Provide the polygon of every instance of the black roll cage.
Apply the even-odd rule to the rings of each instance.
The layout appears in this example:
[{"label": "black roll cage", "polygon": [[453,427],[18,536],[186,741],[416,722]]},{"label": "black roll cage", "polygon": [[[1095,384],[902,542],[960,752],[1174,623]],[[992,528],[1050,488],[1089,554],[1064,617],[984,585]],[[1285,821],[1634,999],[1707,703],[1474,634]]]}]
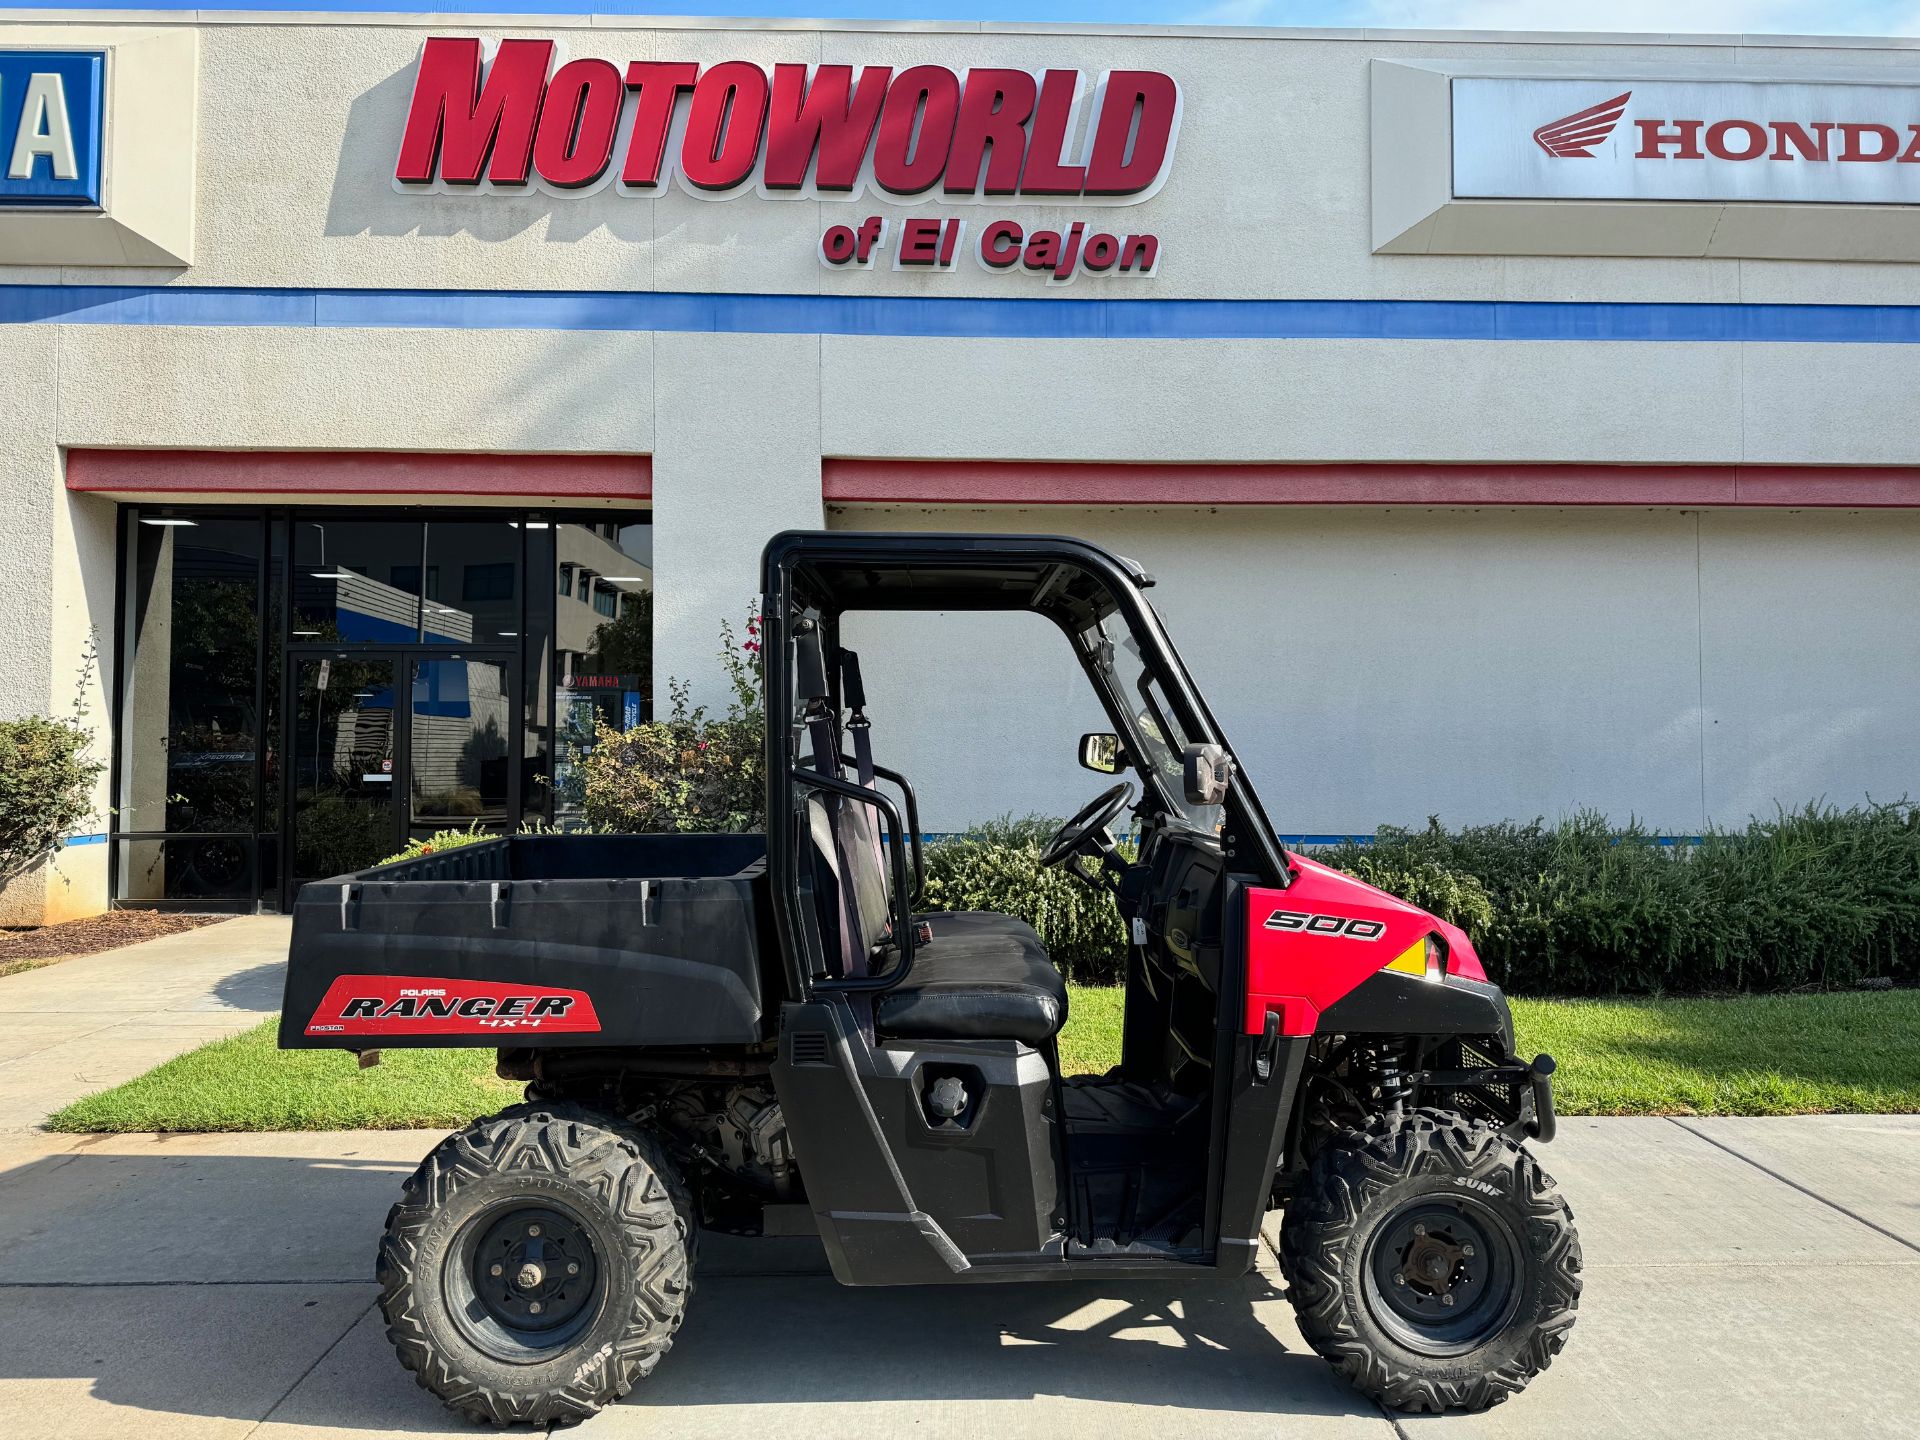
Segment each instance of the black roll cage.
[{"label": "black roll cage", "polygon": [[[838,651],[839,615],[850,610],[1031,611],[1061,627],[1117,732],[1130,734],[1130,717],[1077,636],[1106,615],[1119,612],[1187,735],[1232,749],[1142,591],[1153,582],[1136,567],[1087,542],[1060,536],[790,531],[775,535],[764,551],[761,609],[766,731],[768,869],[775,923],[796,998],[817,991],[883,990],[901,982],[912,967],[911,904],[924,878],[917,805],[905,777],[876,766],[875,774],[901,788],[906,814],[886,795],[800,767],[795,754],[793,637],[796,608],[816,612],[823,646],[829,657]],[[829,791],[848,803],[874,804],[885,821],[894,887],[899,962],[882,975],[838,980],[816,979],[811,930],[800,912],[799,860],[795,844],[795,793],[798,786]],[[1292,879],[1286,857],[1247,776],[1236,764],[1220,841],[1230,868],[1282,888]],[[1144,792],[1166,813],[1179,813],[1152,766],[1138,765]],[[836,714],[840,699],[838,666],[827,666]]]}]

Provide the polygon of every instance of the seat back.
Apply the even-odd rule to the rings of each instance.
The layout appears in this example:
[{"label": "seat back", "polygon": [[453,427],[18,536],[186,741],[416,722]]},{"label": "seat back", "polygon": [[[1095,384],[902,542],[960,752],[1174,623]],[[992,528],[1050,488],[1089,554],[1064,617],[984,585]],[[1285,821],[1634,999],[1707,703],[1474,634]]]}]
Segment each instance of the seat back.
[{"label": "seat back", "polygon": [[[807,799],[807,824],[819,921],[828,963],[839,979],[870,975],[876,953],[892,936],[892,882],[881,840],[877,807],[835,794],[815,791]],[[818,658],[818,633],[800,635],[797,676],[812,753],[811,768],[830,778],[843,779],[839,735],[826,690],[824,665]],[[872,789],[871,776],[861,782]]]}]

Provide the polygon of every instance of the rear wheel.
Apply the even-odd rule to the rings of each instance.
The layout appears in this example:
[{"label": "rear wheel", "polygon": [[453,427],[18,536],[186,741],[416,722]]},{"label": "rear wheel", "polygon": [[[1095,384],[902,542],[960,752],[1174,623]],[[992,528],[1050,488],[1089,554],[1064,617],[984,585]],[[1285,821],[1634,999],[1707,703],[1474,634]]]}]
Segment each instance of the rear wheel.
[{"label": "rear wheel", "polygon": [[1446,1112],[1422,1111],[1337,1136],[1316,1156],[1306,1187],[1283,1216],[1280,1260],[1303,1335],[1352,1384],[1388,1408],[1420,1411],[1485,1408],[1522,1389],[1560,1350],[1576,1316],[1582,1260],[1570,1210],[1533,1157],[1489,1127]]},{"label": "rear wheel", "polygon": [[682,1320],[690,1289],[695,1233],[686,1192],[673,1168],[650,1140],[613,1117],[570,1105],[524,1105],[478,1121],[442,1143],[409,1179],[389,1218],[378,1261],[382,1311],[401,1361],[424,1386],[469,1418],[497,1423],[568,1424],[623,1396],[659,1362]]}]

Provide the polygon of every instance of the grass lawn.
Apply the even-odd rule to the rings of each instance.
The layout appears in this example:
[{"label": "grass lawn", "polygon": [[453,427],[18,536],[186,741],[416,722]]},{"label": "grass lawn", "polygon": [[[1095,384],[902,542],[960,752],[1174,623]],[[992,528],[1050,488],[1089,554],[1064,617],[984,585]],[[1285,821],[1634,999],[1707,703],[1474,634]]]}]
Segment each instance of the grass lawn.
[{"label": "grass lawn", "polygon": [[[1920,990],[1889,993],[1754,997],[1723,1000],[1515,1001],[1520,1053],[1551,1052],[1557,1059],[1556,1094],[1561,1114],[1675,1114],[1770,1115],[1839,1111],[1920,1112]],[[49,1127],[67,1131],[210,1131],[454,1127],[519,1099],[519,1088],[494,1078],[490,1049],[387,1051],[380,1065],[362,1072],[351,1055],[329,1051],[279,1052],[273,1022],[189,1052],[124,1085],[82,1099],[51,1117]],[[1102,1072],[1119,1059],[1122,991],[1075,987],[1059,1049],[1068,1073]]]}]

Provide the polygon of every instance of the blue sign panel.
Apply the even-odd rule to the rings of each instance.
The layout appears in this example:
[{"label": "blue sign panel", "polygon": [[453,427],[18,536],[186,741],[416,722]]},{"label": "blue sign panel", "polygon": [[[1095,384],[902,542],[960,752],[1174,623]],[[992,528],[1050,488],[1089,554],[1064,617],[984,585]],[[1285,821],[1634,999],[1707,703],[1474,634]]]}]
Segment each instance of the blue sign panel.
[{"label": "blue sign panel", "polygon": [[105,100],[105,52],[45,51],[0,51],[0,207],[100,206]]}]

